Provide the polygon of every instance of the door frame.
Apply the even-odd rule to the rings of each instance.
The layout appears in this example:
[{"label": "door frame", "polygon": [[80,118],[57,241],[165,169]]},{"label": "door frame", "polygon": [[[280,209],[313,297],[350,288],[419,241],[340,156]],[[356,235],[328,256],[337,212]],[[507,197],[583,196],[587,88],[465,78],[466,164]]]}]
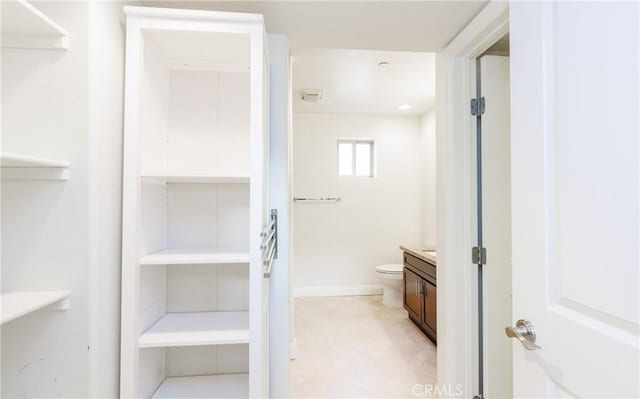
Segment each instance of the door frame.
[{"label": "door frame", "polygon": [[462,397],[472,397],[478,393],[477,339],[476,266],[471,261],[471,248],[475,245],[476,235],[474,140],[476,121],[471,117],[469,101],[475,96],[476,81],[475,70],[475,59],[509,31],[509,2],[490,1],[481,11],[436,58],[436,90],[437,94],[436,113],[437,170],[438,301],[437,305],[438,345],[437,363],[438,371],[438,387],[442,389],[462,391]]}]

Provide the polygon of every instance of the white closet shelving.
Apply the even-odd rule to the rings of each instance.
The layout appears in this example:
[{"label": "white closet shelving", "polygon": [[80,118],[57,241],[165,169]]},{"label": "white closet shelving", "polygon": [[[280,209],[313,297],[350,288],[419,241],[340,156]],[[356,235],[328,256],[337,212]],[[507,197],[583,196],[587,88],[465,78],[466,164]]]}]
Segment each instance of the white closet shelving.
[{"label": "white closet shelving", "polygon": [[[88,354],[82,342],[88,342],[87,329],[75,322],[82,314],[86,296],[81,293],[75,298],[76,287],[82,285],[88,255],[81,250],[86,238],[86,186],[82,176],[76,181],[69,181],[70,162],[54,155],[79,153],[87,143],[75,120],[84,118],[69,100],[84,99],[82,88],[70,87],[68,83],[84,67],[68,60],[70,53],[57,50],[69,50],[69,33],[53,19],[58,19],[65,24],[77,17],[74,6],[61,3],[34,2],[35,6],[24,0],[0,0],[0,46],[2,50],[2,150],[0,154],[0,180],[2,197],[2,292],[0,299],[2,370],[1,377],[2,397],[31,397],[76,396],[80,391],[65,382],[50,384],[40,378],[45,375],[80,375]],[[35,359],[39,359],[36,373],[21,371]],[[70,309],[72,296],[76,309]]]},{"label": "white closet shelving", "polygon": [[0,2],[1,14],[1,42],[3,48],[61,49],[65,50],[69,48],[69,34],[53,20],[44,14],[25,0],[4,0]]},{"label": "white closet shelving", "polygon": [[212,175],[194,173],[188,174],[172,173],[174,174],[146,174],[141,177],[143,182],[152,183],[232,183],[249,183],[249,176],[237,174],[235,175]]},{"label": "white closet shelving", "polygon": [[47,308],[53,310],[67,310],[69,307],[69,291],[16,291],[2,294],[0,306],[1,313],[0,324],[4,324],[33,312]]},{"label": "white closet shelving", "polygon": [[140,265],[181,265],[204,264],[248,264],[250,259],[249,252],[208,249],[187,249],[183,250],[177,249],[163,250],[140,257]]},{"label": "white closet shelving", "polygon": [[263,19],[260,15],[136,7],[125,7],[127,30],[123,212],[121,398],[204,398],[267,397],[267,304],[268,282],[264,276],[260,234],[268,221],[266,189],[268,136],[266,113],[267,85]]},{"label": "white closet shelving", "polygon": [[245,398],[249,397],[248,382],[248,374],[245,373],[241,374],[236,374],[205,376],[181,377],[166,378],[151,398],[153,399],[200,399],[204,398],[211,399],[226,399]]},{"label": "white closet shelving", "polygon": [[0,162],[2,179],[10,179],[14,180],[23,179],[32,180],[30,179],[43,180],[68,180],[70,163],[69,162],[38,157],[28,155],[2,152],[0,155]]},{"label": "white closet shelving", "polygon": [[167,313],[139,337],[139,346],[142,348],[205,345],[249,344],[249,315],[247,311],[203,312],[181,313]]}]

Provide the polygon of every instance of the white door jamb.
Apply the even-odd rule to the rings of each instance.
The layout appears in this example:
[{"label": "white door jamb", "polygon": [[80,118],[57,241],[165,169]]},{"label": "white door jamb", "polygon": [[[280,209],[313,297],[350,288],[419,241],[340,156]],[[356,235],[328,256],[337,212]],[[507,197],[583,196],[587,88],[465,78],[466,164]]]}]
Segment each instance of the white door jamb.
[{"label": "white door jamb", "polygon": [[473,160],[472,136],[475,132],[475,118],[471,118],[469,102],[475,92],[475,59],[509,31],[509,8],[507,2],[491,1],[436,58],[437,96],[437,185],[438,289],[438,352],[437,359],[439,392],[454,392],[461,389],[464,397],[471,397],[477,394],[478,373],[477,360],[476,268],[471,261],[471,251],[475,236],[475,209],[474,192],[475,178]]}]

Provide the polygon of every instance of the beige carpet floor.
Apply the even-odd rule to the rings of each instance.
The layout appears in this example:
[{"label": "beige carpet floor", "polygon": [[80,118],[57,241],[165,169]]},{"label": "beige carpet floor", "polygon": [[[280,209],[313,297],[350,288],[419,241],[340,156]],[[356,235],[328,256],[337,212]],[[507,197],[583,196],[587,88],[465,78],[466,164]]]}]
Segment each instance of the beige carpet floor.
[{"label": "beige carpet floor", "polygon": [[436,370],[436,346],[418,330],[408,318],[404,308],[390,308],[382,305],[380,296],[297,298],[295,302],[295,331],[297,346],[297,358],[291,363],[291,397],[296,398],[415,398],[413,388],[415,384],[433,384],[437,383]]}]

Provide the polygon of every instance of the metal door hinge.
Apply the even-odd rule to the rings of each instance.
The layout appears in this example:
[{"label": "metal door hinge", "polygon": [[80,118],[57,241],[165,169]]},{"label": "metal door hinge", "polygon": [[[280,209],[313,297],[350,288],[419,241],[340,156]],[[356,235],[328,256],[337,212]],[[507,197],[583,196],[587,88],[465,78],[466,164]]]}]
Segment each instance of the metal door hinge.
[{"label": "metal door hinge", "polygon": [[472,248],[472,263],[475,264],[482,264],[482,265],[486,264],[486,248],[477,246]]},{"label": "metal door hinge", "polygon": [[485,110],[485,98],[481,97],[479,100],[476,98],[471,99],[471,115],[476,116],[484,114]]}]

